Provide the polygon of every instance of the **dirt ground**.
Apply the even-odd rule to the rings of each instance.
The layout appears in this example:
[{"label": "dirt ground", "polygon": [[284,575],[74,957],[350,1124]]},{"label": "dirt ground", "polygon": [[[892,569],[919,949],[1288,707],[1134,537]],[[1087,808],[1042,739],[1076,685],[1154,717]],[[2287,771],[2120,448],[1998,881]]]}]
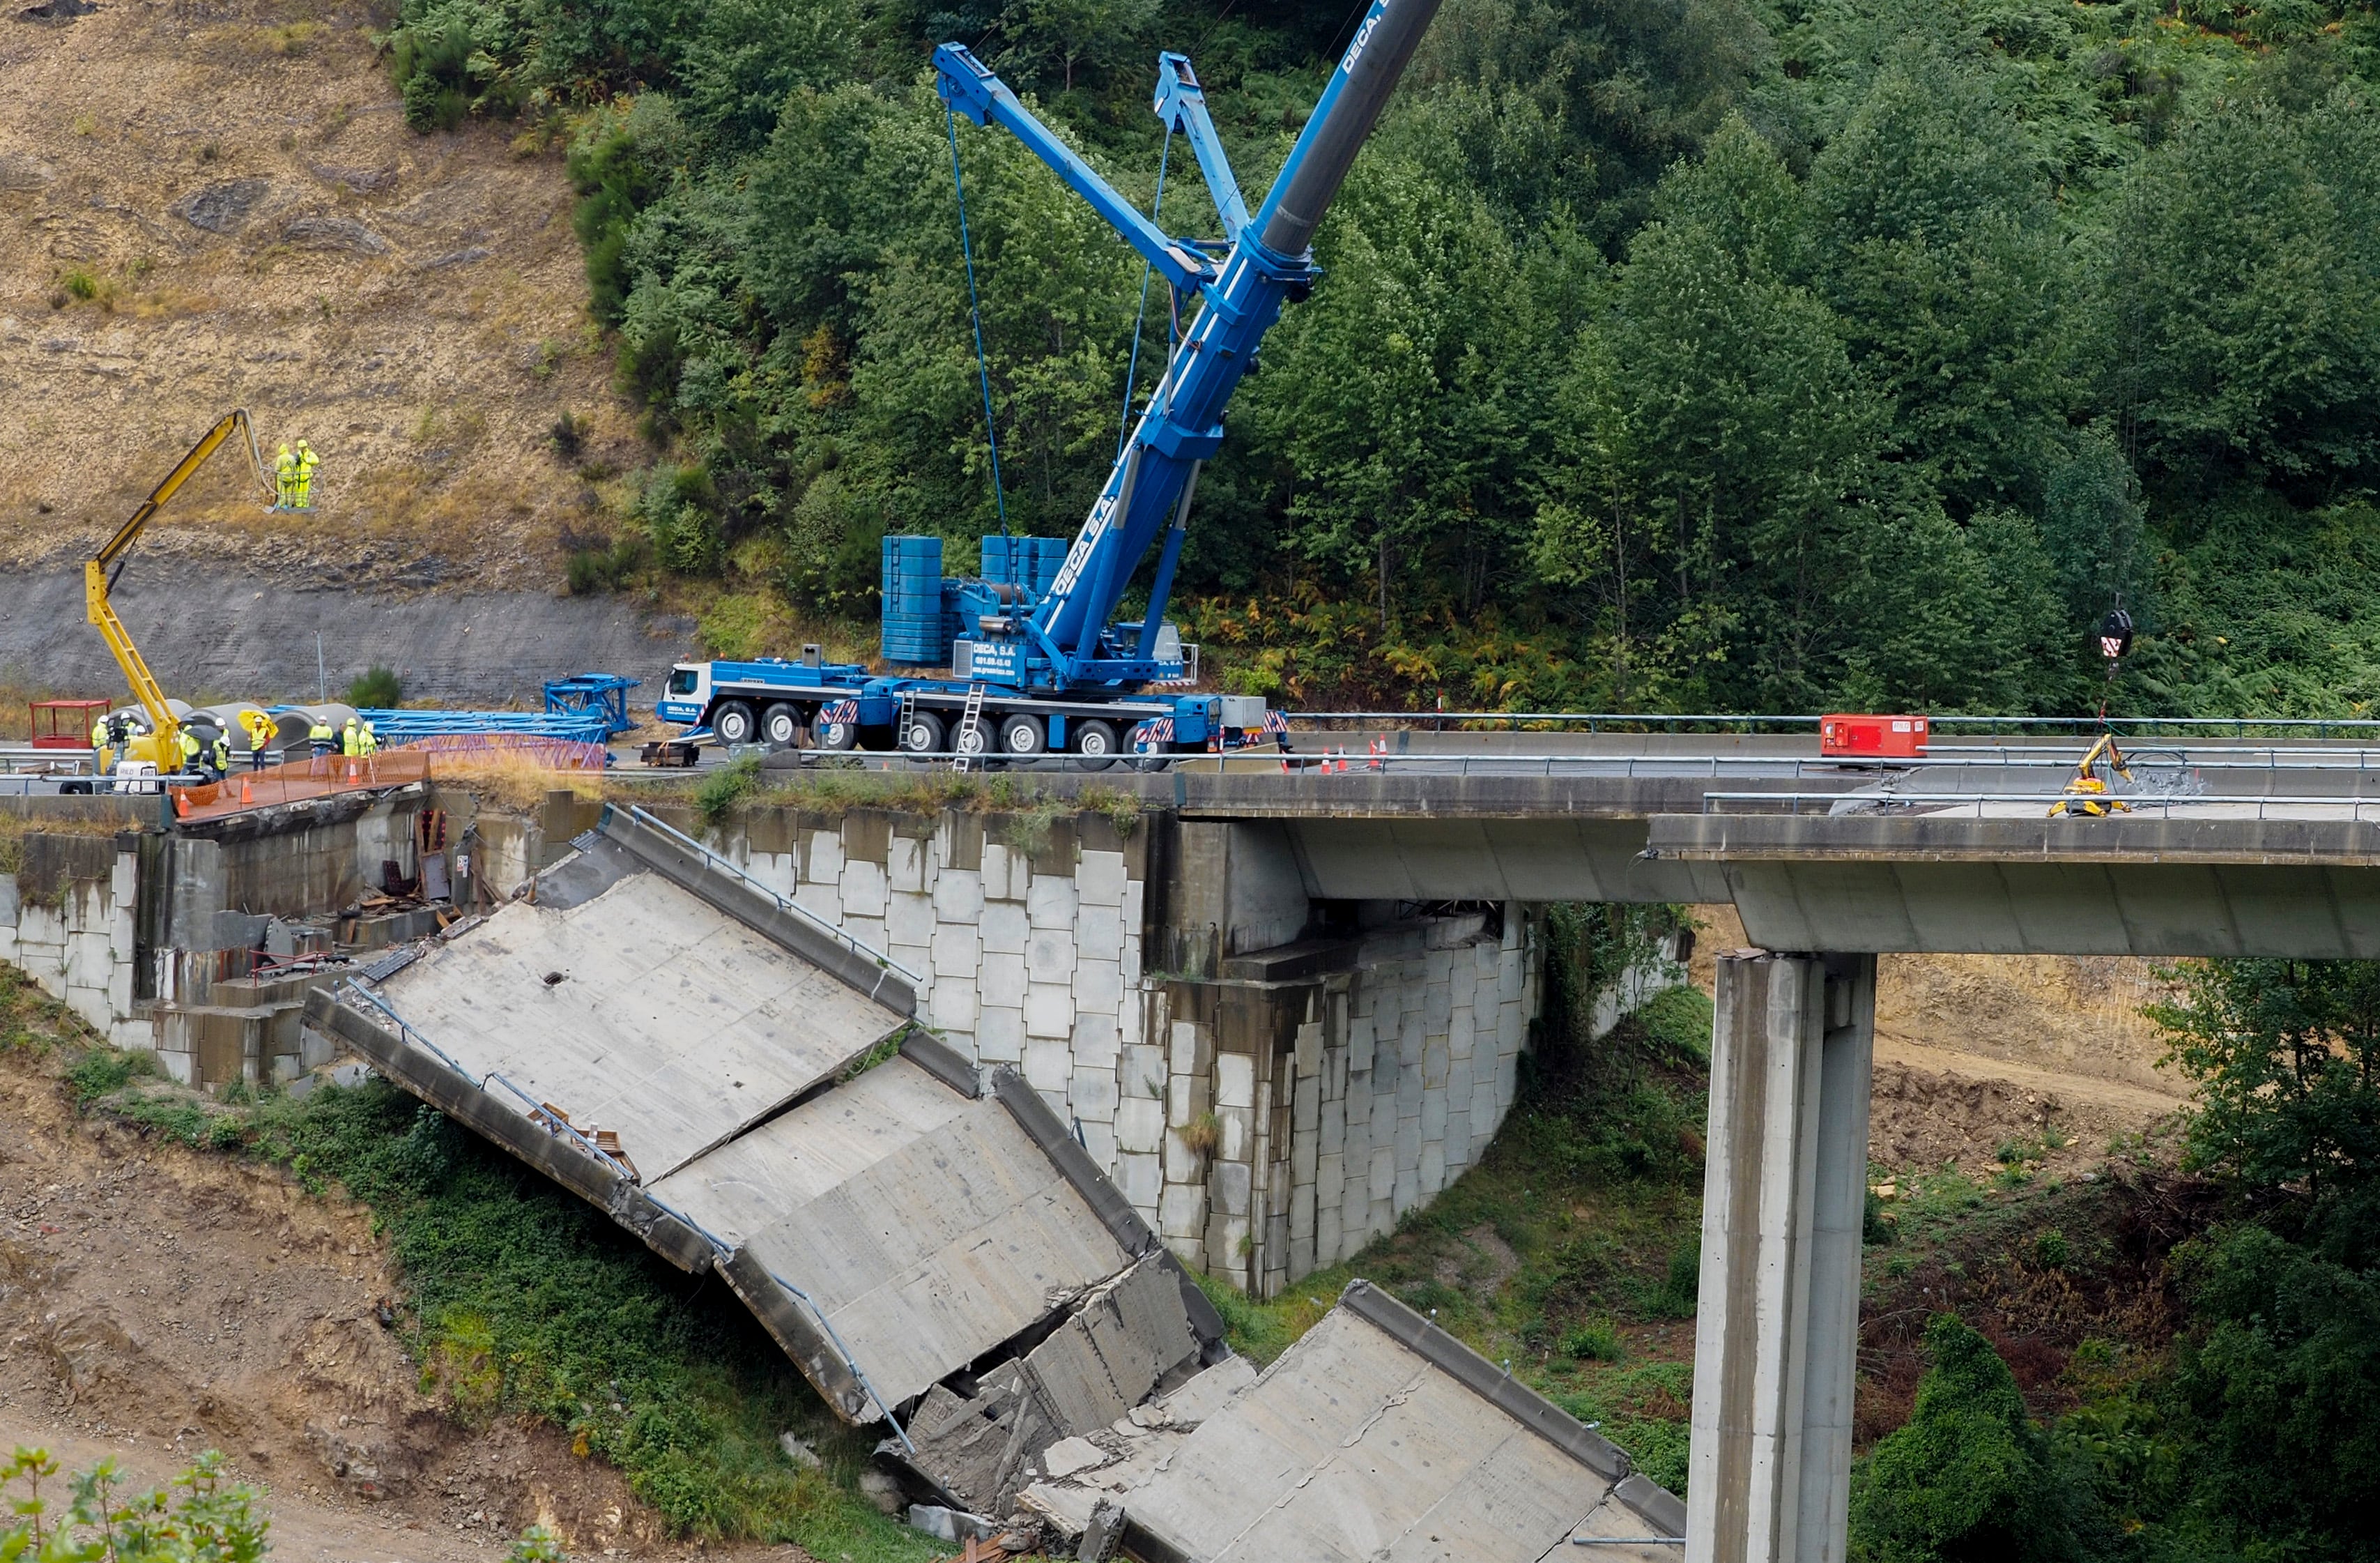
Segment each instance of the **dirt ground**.
[{"label": "dirt ground", "polygon": [[[2148,960],[2110,958],[1887,955],[1879,959],[1870,1158],[1887,1168],[1934,1170],[1951,1164],[1973,1176],[1993,1169],[1999,1147],[2013,1141],[2036,1150],[2042,1170],[2071,1176],[2107,1160],[2111,1141],[2147,1130],[2186,1105],[2188,1085],[2158,1064],[2165,1046],[2140,1009],[2166,991]],[[1733,907],[1722,905],[1694,908],[1699,924],[1691,977],[1711,992],[1715,954],[1748,943]]]},{"label": "dirt ground", "polygon": [[637,465],[630,419],[608,389],[608,356],[584,311],[587,289],[559,150],[515,142],[520,125],[468,126],[454,134],[414,135],[369,34],[386,18],[335,0],[102,0],[87,14],[45,20],[11,5],[0,18],[0,379],[12,393],[0,423],[0,565],[84,551],[122,519],[201,433],[236,406],[251,410],[269,462],[278,443],[303,435],[322,456],[312,516],[267,516],[233,451],[222,452],[163,516],[145,551],[254,568],[310,584],[528,587],[560,583],[563,529],[601,525],[597,482],[553,454],[549,433],[565,409],[589,421],[581,464]]},{"label": "dirt ground", "polygon": [[119,1126],[75,1118],[46,1069],[20,1054],[0,1054],[0,1445],[46,1447],[72,1470],[111,1454],[143,1485],[163,1483],[206,1447],[224,1450],[233,1475],[261,1489],[273,1520],[274,1557],[310,1563],[458,1563],[501,1557],[514,1536],[533,1521],[557,1529],[575,1557],[803,1559],[792,1547],[710,1549],[660,1540],[656,1521],[611,1467],[574,1456],[559,1435],[504,1423],[468,1432],[415,1388],[416,1374],[378,1312],[397,1291],[362,1207],[308,1195],[282,1173],[158,1142]]}]

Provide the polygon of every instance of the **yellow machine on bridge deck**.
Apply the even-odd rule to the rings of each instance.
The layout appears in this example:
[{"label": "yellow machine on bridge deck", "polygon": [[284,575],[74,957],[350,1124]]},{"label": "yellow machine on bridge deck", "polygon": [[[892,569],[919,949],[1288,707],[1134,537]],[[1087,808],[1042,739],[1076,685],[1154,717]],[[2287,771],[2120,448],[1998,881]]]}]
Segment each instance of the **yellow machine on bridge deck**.
[{"label": "yellow machine on bridge deck", "polygon": [[247,411],[237,409],[220,421],[188,452],[114,535],[86,564],[87,620],[99,629],[149,720],[150,731],[132,739],[116,758],[151,761],[163,775],[182,769],[178,718],[110,603],[110,592],[126,563],[130,549],[158,511],[218,449],[236,434],[245,435],[255,476],[268,495],[276,493],[273,481],[262,459]]},{"label": "yellow machine on bridge deck", "polygon": [[[2112,780],[2118,776],[2129,784],[2135,778],[2112,733],[2104,733],[2078,764],[2076,775],[2069,781],[2060,799],[2049,810],[2050,817],[2071,815],[2100,817],[2131,811],[2131,805],[2112,795]],[[2103,760],[2107,773],[2105,777],[2097,773]]]}]

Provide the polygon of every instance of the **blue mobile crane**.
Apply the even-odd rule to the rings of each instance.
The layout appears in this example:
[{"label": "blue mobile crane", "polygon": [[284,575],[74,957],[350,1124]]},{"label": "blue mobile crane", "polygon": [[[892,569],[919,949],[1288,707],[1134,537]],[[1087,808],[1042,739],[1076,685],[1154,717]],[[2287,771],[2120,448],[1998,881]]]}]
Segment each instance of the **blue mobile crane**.
[{"label": "blue mobile crane", "polygon": [[[662,719],[707,727],[719,742],[798,744],[807,731],[820,749],[874,748],[967,754],[1070,751],[1098,764],[1127,747],[1161,753],[1236,745],[1260,734],[1267,717],[1261,698],[1164,692],[1196,677],[1166,611],[1200,467],[1221,445],[1223,411],[1284,303],[1304,299],[1319,275],[1309,242],[1437,9],[1440,0],[1374,0],[1261,205],[1250,214],[1186,56],[1161,54],[1153,107],[1168,129],[1186,134],[1216,206],[1220,240],[1171,237],[1123,198],[964,46],[945,43],[934,54],[940,96],[956,115],[1013,132],[1098,211],[1173,289],[1179,313],[1196,308],[1083,526],[1051,578],[943,579],[931,614],[947,630],[948,675],[875,675],[860,665],[826,662],[812,646],[800,661],[685,664],[674,668],[657,708]],[[1154,545],[1159,552],[1145,614],[1135,621],[1115,618],[1132,579]],[[897,552],[909,539],[886,539],[888,655],[892,648],[897,560],[940,557]]]}]

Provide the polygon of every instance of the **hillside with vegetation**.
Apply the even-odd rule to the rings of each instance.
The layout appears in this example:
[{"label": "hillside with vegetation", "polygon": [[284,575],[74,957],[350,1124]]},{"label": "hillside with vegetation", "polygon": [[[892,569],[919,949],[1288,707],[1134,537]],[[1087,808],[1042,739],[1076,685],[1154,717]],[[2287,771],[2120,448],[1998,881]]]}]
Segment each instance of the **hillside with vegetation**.
[{"label": "hillside with vegetation", "polygon": [[[1833,704],[2073,712],[2099,698],[2090,626],[2120,601],[2144,628],[2119,709],[2345,714],[2365,710],[2380,662],[2365,580],[2380,531],[2371,390],[2380,369],[2380,208],[2371,199],[2375,22],[2368,5],[2194,0],[1450,0],[1315,246],[1328,276],[1275,330],[1199,490],[1182,613],[1232,686],[1313,706],[1350,700],[1512,708],[1811,710]],[[1146,97],[1158,48],[1194,55],[1245,187],[1268,182],[1358,10],[1305,0],[887,1],[407,0],[389,56],[417,128],[515,118],[565,140],[594,304],[650,436],[650,465],[613,533],[573,566],[579,589],[673,576],[700,584],[716,650],[756,651],[838,621],[864,635],[883,531],[939,531],[961,568],[987,529],[1072,532],[1112,458],[1128,402],[1148,394],[1173,325],[1167,289],[1008,135],[959,126],[1005,491],[994,495],[953,193],[953,145],[926,59],[939,39],[969,43],[1127,195],[1180,232],[1217,226],[1186,147],[1167,147]]]}]

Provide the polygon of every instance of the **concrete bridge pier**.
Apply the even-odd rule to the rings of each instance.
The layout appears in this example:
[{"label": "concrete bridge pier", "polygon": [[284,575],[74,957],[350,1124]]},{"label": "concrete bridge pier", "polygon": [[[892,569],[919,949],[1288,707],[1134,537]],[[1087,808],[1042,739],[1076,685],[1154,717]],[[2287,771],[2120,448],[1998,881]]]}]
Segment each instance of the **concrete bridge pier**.
[{"label": "concrete bridge pier", "polygon": [[1780,954],[1753,948],[1718,958],[1691,1443],[1686,1563],[1840,1563],[1846,1553],[1852,1414],[1869,1123],[1876,957]]}]

